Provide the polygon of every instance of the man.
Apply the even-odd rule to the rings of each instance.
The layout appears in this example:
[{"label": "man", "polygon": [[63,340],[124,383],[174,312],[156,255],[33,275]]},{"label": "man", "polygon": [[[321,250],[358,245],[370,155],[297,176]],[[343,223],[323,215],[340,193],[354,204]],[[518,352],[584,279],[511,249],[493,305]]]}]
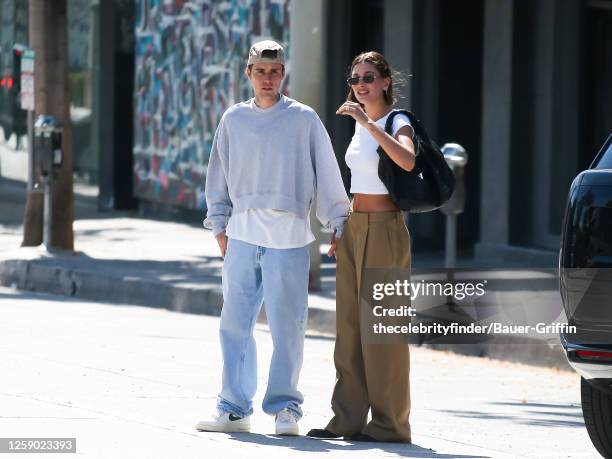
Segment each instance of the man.
[{"label": "man", "polygon": [[280,87],[285,74],[284,50],[277,42],[267,40],[254,44],[250,49],[246,72],[255,94],[254,99],[231,106],[222,116],[214,138],[208,168],[205,191],[208,210],[204,226],[212,229],[224,260],[222,276],[224,300],[220,326],[220,336],[223,359],[222,389],[218,399],[216,416],[197,424],[197,429],[204,431],[238,432],[249,431],[253,397],[256,391],[257,371],[256,351],[253,330],[263,300],[273,342],[273,351],[263,409],[266,413],[276,416],[275,432],[279,435],[299,435],[298,422],[302,414],[303,395],[296,389],[302,362],[307,311],[309,259],[308,244],[315,240],[309,225],[309,210],[317,189],[316,214],[320,221],[335,232],[329,254],[333,254],[348,214],[349,203],[328,134],[316,113],[309,107],[280,94]]}]

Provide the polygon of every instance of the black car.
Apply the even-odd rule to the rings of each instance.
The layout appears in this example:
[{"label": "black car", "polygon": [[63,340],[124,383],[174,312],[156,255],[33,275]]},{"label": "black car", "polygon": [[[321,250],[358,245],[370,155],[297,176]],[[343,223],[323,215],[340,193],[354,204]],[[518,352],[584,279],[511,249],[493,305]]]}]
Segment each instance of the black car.
[{"label": "black car", "polygon": [[559,261],[560,291],[569,325],[575,327],[575,331],[569,330],[561,334],[561,341],[570,365],[581,375],[581,398],[584,421],[593,444],[604,457],[612,459],[612,213],[612,133],[589,168],[578,175],[571,185],[563,228]]}]

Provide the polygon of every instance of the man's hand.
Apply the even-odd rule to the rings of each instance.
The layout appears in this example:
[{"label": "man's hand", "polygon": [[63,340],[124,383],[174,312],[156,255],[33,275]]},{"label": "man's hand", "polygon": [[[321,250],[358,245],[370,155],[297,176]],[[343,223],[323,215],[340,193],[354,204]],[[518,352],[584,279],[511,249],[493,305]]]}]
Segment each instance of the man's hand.
[{"label": "man's hand", "polygon": [[327,255],[330,257],[333,256],[335,257],[335,253],[337,248],[337,246],[339,239],[337,239],[334,232],[333,236],[332,234],[331,246],[329,250]]},{"label": "man's hand", "polygon": [[222,257],[225,257],[226,252],[227,248],[228,237],[226,235],[225,231],[223,231],[218,234],[215,237],[218,243]]}]

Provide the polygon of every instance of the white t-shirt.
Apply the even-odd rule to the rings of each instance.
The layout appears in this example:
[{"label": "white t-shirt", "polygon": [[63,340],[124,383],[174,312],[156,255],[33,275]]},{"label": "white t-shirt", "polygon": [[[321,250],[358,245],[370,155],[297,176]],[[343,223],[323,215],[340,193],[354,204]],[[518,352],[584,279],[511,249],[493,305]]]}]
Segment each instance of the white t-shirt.
[{"label": "white t-shirt", "polygon": [[264,208],[248,209],[248,210],[234,214],[230,218],[226,230],[226,235],[230,238],[240,240],[252,244],[268,248],[283,249],[303,247],[316,240],[311,230],[309,218],[301,218],[290,212]]},{"label": "white t-shirt", "polygon": [[[378,173],[379,156],[377,152],[379,145],[368,130],[364,128],[358,123],[356,123],[354,135],[347,149],[345,157],[346,163],[351,170],[351,193],[374,194],[388,194],[388,190],[379,178]],[[393,118],[392,132],[394,137],[400,129],[405,126],[411,126],[409,119],[405,114],[398,114]],[[375,122],[384,129],[389,113],[382,118]]]}]

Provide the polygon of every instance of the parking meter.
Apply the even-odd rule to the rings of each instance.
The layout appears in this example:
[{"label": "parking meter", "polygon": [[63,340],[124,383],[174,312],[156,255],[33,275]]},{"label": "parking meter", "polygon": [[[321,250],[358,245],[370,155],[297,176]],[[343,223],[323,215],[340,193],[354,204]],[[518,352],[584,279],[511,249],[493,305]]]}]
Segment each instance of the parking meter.
[{"label": "parking meter", "polygon": [[52,217],[52,186],[54,178],[54,172],[61,167],[63,162],[62,141],[62,129],[61,122],[55,117],[48,115],[39,115],[34,125],[34,163],[35,177],[37,185],[42,178],[44,185],[44,197],[43,216],[44,220],[43,231],[43,245],[50,253],[52,250],[51,239]]},{"label": "parking meter", "polygon": [[[447,163],[453,172],[455,179],[455,187],[453,193],[448,201],[440,209],[446,216],[446,242],[445,267],[447,271],[447,280],[451,281],[455,278],[452,270],[456,267],[457,216],[463,212],[465,205],[465,186],[464,173],[468,158],[466,150],[460,145],[456,143],[446,143],[441,150]],[[452,296],[447,296],[447,304],[452,311],[455,306]]]},{"label": "parking meter", "polygon": [[465,203],[465,182],[464,175],[465,167],[468,161],[468,156],[466,150],[460,145],[456,143],[448,143],[443,146],[441,150],[445,158],[447,163],[453,172],[455,177],[455,189],[449,200],[442,206],[441,211],[446,215],[456,215],[460,214],[464,211]]},{"label": "parking meter", "polygon": [[39,171],[43,179],[48,178],[52,178],[54,171],[62,166],[63,161],[62,142],[62,130],[61,122],[55,117],[48,115],[39,115],[34,125],[34,160],[35,170]]}]

